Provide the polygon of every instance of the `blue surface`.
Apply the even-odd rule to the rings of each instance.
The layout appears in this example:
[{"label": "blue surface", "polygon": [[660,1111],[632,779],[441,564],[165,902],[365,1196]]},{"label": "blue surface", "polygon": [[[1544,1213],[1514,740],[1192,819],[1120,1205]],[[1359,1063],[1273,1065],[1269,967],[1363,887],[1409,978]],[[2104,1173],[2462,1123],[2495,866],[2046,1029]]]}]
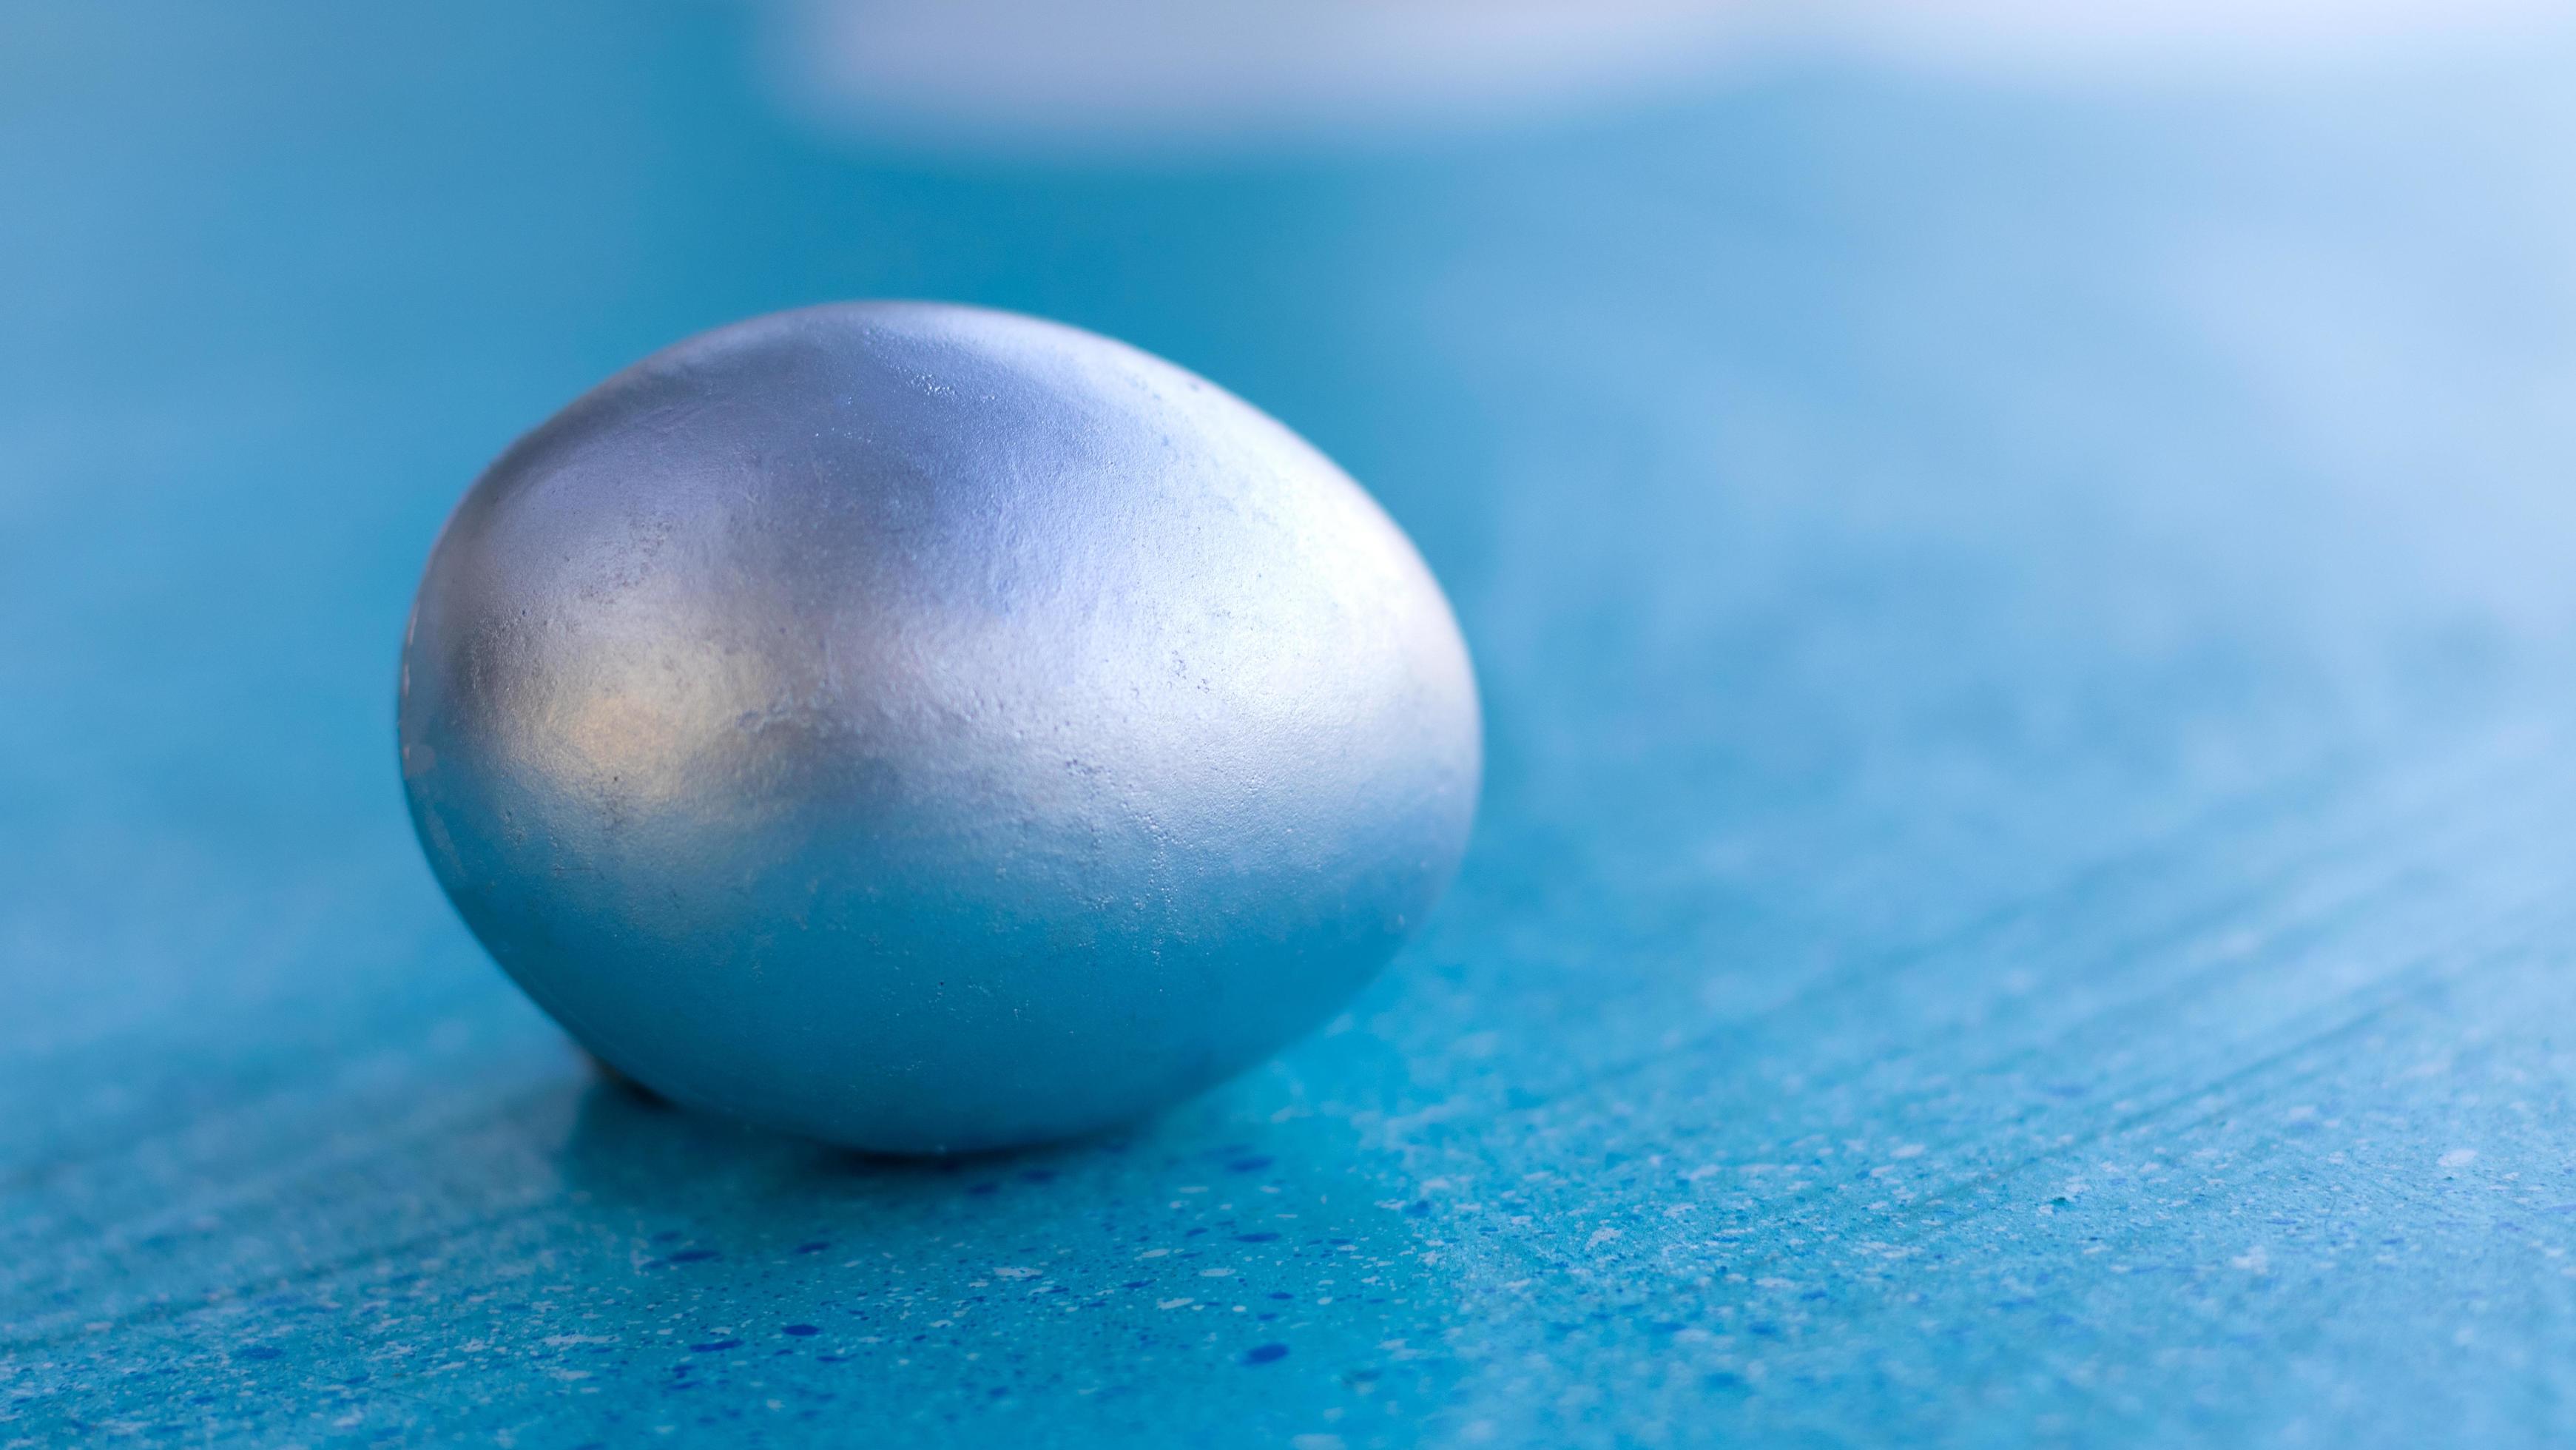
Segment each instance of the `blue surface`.
[{"label": "blue surface", "polygon": [[[325,6],[13,9],[0,57],[0,641],[0,1442],[791,1443],[1615,1443],[2563,1443],[2576,1428],[2576,840],[2575,150],[2566,54],[2248,95],[2043,96],[1816,72],[1657,111],[1416,154],[1090,173],[852,151],[788,128],[750,86],[730,10],[455,6],[415,19]],[[1057,315],[1167,354],[1281,415],[1370,483],[1451,587],[1483,674],[1492,746],[1484,819],[1460,884],[1419,941],[1344,1018],[1236,1084],[1104,1143],[934,1168],[864,1161],[647,1107],[601,1085],[451,918],[409,838],[391,759],[390,663],[421,556],[456,491],[510,438],[614,365],[702,326],[789,303],[871,293],[949,296]]]}]

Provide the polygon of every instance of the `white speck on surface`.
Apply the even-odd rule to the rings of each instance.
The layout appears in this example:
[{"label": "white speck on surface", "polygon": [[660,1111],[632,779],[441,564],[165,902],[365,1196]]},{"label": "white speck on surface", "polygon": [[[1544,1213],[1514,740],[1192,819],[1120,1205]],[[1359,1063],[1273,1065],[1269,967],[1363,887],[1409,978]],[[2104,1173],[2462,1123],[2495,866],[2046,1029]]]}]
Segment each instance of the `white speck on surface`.
[{"label": "white speck on surface", "polygon": [[2462,1167],[2474,1162],[2478,1155],[2474,1149],[2459,1148],[2445,1153],[2438,1159],[2438,1166],[2447,1169]]}]

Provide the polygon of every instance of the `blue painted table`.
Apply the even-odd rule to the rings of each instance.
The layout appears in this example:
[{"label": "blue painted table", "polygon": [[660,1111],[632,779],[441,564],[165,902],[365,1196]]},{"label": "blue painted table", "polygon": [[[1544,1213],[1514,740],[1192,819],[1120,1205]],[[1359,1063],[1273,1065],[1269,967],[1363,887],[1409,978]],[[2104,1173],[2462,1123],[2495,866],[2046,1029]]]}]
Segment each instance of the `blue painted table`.
[{"label": "blue painted table", "polygon": [[[749,82],[739,15],[718,7],[258,6],[13,8],[0,32],[0,1443],[1093,1443],[2566,1443],[2576,1416],[2576,152],[2575,56],[2207,93],[2087,98],[1813,70],[1617,118],[1357,156],[1081,169],[841,147],[790,127]],[[1430,930],[1344,1018],[1243,1081],[1112,1139],[994,1161],[875,1163],[660,1110],[603,1085],[483,958],[437,896],[403,820],[391,748],[392,656],[419,560],[453,497],[511,435],[631,356],[728,317],[832,296],[932,294],[1056,314],[1174,356],[1284,416],[1373,485],[1453,589],[1488,691],[1493,769],[1477,848]]]}]

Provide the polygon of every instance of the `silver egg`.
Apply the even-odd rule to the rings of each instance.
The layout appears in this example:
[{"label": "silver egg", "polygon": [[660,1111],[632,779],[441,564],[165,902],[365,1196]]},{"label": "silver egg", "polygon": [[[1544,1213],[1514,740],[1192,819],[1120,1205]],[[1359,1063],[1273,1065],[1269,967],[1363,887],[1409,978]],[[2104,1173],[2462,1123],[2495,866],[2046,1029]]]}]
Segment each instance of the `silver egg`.
[{"label": "silver egg", "polygon": [[930,1153],[998,1148],[1082,1134],[1170,1103],[1266,1056],[1337,1010],[1422,920],[1460,863],[1479,790],[1480,710],[1464,643],[1442,592],[1400,529],[1334,464],[1266,414],[1178,367],[1104,337],[1024,316],[948,305],[870,302],[779,313],[696,336],[617,374],[510,448],[467,493],[431,553],[404,642],[399,720],[402,774],[426,857],[466,923],[531,997],[604,1062],[671,1099],[862,1149]]}]

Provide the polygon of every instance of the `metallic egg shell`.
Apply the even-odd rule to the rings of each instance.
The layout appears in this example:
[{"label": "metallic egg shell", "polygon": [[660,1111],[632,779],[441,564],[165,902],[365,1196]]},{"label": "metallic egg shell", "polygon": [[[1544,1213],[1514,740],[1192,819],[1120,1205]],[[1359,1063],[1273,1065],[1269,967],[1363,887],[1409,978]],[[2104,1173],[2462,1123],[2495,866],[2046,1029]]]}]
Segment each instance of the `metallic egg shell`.
[{"label": "metallic egg shell", "polygon": [[1463,854],[1480,781],[1480,710],[1463,640],[1441,591],[1402,532],[1333,463],[1255,408],[1175,366],[1098,335],[1018,315],[927,303],[826,305],[756,319],[687,340],[613,377],[512,447],[468,492],[432,551],[404,643],[399,728],[403,780],[429,863],[469,926],[525,991],[603,1061],[671,1099],[866,1150],[952,1153],[1058,1139],[1132,1118],[1241,1070],[1332,1014],[1423,919]]}]

